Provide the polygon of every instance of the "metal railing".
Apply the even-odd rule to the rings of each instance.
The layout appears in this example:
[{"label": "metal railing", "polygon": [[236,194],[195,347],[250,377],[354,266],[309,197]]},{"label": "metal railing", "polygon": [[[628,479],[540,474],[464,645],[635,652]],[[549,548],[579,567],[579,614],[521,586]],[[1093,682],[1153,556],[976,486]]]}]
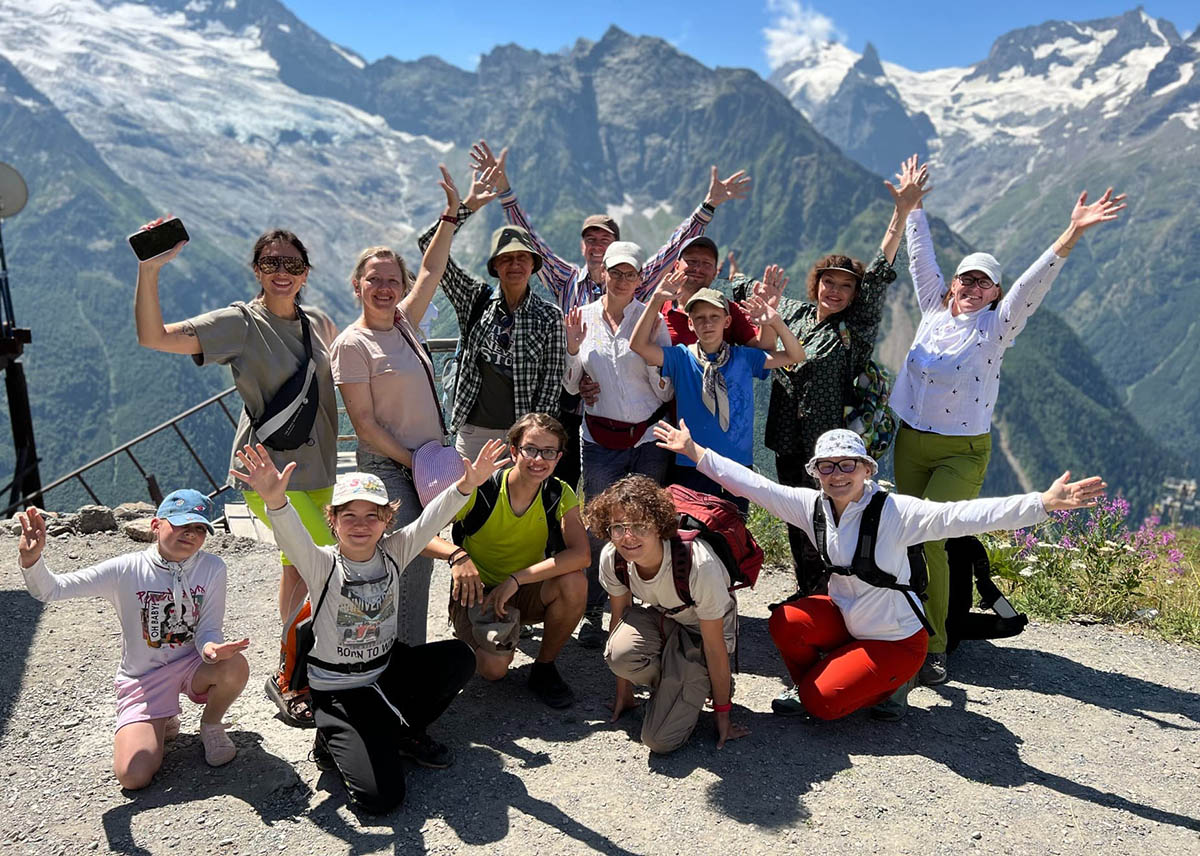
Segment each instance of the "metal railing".
[{"label": "metal railing", "polygon": [[[163,496],[152,467],[149,472],[134,452],[134,447],[163,432],[174,431],[179,441],[200,469],[211,488],[208,496],[213,499],[231,488],[217,482],[181,428],[179,422],[210,407],[219,407],[235,430],[238,419],[226,404],[225,399],[236,392],[235,387],[230,387],[181,413],[54,481],[40,490],[43,497],[58,487],[74,482],[81,486],[95,504],[104,504],[84,476],[91,470],[123,455],[131,461],[145,482],[149,496],[156,506],[161,503]],[[428,339],[427,344],[431,353],[451,353],[457,348],[458,338]],[[30,504],[32,497],[26,496],[3,512],[6,517]],[[354,441],[357,437],[352,433],[338,435],[338,441]]]}]

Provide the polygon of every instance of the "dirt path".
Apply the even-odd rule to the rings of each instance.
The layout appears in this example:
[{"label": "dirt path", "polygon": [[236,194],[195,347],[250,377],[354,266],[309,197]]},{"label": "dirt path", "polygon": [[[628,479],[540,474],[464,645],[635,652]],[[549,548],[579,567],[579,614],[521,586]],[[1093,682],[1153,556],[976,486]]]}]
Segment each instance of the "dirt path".
[{"label": "dirt path", "polygon": [[[218,536],[209,545],[231,565],[227,632],[251,636],[252,685],[231,711],[231,733],[241,752],[232,765],[214,771],[204,765],[196,736],[197,709],[185,706],[184,735],[169,749],[163,769],[148,790],[126,795],[110,775],[113,678],[120,639],[111,607],[101,601],[75,601],[43,607],[25,593],[15,562],[15,538],[0,535],[0,627],[0,808],[4,810],[0,854],[75,854],[109,850],[130,854],[441,853],[759,853],[1064,854],[1104,852],[1196,854],[1200,844],[1200,652],[1097,627],[1035,626],[1013,641],[970,644],[951,659],[952,683],[914,692],[911,714],[899,724],[878,724],[859,714],[837,723],[783,720],[769,714],[769,701],[782,687],[782,669],[766,634],[766,603],[787,593],[787,574],[767,574],[755,592],[742,596],[742,653],[734,716],[753,733],[717,752],[708,713],[689,744],[669,757],[652,757],[637,741],[637,713],[610,727],[605,720],[613,682],[597,655],[570,643],[559,662],[582,700],[568,713],[551,712],[534,701],[523,687],[535,641],[526,641],[513,675],[496,686],[474,680],[433,731],[457,751],[457,764],[447,771],[410,770],[405,807],[382,820],[355,816],[338,783],[307,760],[312,734],[285,727],[260,691],[274,660],[276,555],[260,545]],[[46,555],[52,569],[64,572],[137,547],[121,535],[52,538]],[[431,636],[444,637],[445,569],[437,569],[431,600]]]}]

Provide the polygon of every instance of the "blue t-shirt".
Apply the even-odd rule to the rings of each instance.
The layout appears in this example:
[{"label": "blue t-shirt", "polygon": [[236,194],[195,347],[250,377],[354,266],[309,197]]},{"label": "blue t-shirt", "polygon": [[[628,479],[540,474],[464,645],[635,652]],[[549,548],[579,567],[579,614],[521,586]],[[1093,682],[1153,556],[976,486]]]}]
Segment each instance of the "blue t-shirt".
[{"label": "blue t-shirt", "polygon": [[[729,431],[722,431],[718,420],[705,406],[702,399],[703,366],[692,356],[686,345],[679,344],[663,350],[662,376],[671,378],[675,387],[678,417],[685,421],[696,442],[746,466],[753,465],[754,431],[754,409],[753,378],[769,378],[769,370],[765,368],[767,352],[757,348],[733,345],[730,358],[720,370],[725,379],[730,407]],[[676,461],[681,466],[695,466],[694,462],[680,453]]]}]

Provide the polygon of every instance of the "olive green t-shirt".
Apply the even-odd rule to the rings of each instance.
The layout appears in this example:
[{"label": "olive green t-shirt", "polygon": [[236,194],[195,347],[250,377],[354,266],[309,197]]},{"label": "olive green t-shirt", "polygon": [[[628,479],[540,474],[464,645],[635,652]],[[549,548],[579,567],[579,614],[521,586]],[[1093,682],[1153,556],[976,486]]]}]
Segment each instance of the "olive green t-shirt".
[{"label": "olive green t-shirt", "polygon": [[[300,319],[286,320],[271,313],[260,299],[247,304],[239,303],[196,316],[188,321],[199,341],[203,353],[192,356],[198,365],[217,364],[230,366],[235,386],[245,405],[238,421],[233,448],[234,453],[248,443],[259,443],[246,412],[261,414],[274,393],[289,379],[305,359]],[[314,328],[311,339],[320,405],[308,443],[289,451],[269,450],[272,459],[281,470],[289,462],[297,463],[289,487],[299,491],[318,490],[333,485],[336,477],[337,407],[327,348]],[[245,487],[230,476],[228,483],[236,487]],[[231,467],[240,466],[231,453]]]}]

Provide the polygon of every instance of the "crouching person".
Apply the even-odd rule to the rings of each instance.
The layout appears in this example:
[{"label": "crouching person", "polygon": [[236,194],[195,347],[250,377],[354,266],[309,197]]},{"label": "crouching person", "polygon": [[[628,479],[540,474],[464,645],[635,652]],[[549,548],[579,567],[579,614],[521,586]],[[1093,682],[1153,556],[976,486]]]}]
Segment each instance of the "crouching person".
[{"label": "crouching person", "polygon": [[458,515],[452,534],[457,546],[430,544],[430,554],[448,560],[452,568],[471,561],[486,589],[482,602],[470,605],[451,597],[448,614],[457,637],[475,649],[478,674],[493,682],[507,675],[522,625],[544,624],[542,643],[529,674],[529,689],[547,706],[561,710],[574,703],[574,693],[559,674],[554,661],[584,613],[588,587],[583,571],[590,559],[589,544],[573,489],[552,475],[568,440],[561,423],[545,413],[529,413],[519,419],[508,431],[507,440],[514,465],[488,478]]},{"label": "crouching person", "polygon": [[200,735],[208,765],[224,765],[236,757],[236,749],[220,720],[244,688],[250,671],[242,652],[250,641],[225,642],[222,632],[226,592],[226,563],[201,549],[212,529],[213,502],[196,490],[178,490],[165,497],[151,525],[156,542],[144,551],[123,555],[79,571],[58,575],[50,573],[42,557],[46,541],[46,518],[34,507],[20,514],[19,562],[28,591],[42,603],[81,597],[103,597],[115,605],[123,636],[123,653],[116,677],[117,709],[113,770],[121,786],[133,790],[147,786],[161,765],[165,741],[179,734],[180,693],[205,706],[201,718]]},{"label": "crouching person", "polygon": [[611,539],[600,555],[600,582],[610,596],[611,626],[604,659],[617,678],[612,721],[635,704],[634,685],[650,686],[652,692],[644,717],[641,740],[652,752],[669,753],[683,745],[693,732],[706,699],[712,697],[719,750],[729,740],[745,736],[749,731],[730,721],[732,686],[730,658],[736,643],[737,606],[729,591],[730,574],[708,545],[692,532],[678,533],[676,510],[670,494],[646,476],[632,475],[619,480],[586,506],[587,525],[594,535]]},{"label": "crouching person", "polygon": [[397,641],[397,593],[409,565],[466,502],[472,490],[488,478],[502,462],[504,446],[498,441],[487,442],[474,462],[464,461],[464,475],[427,505],[415,521],[384,536],[395,510],[378,475],[352,472],[338,476],[326,515],[337,542],[335,548],[316,546],[285,493],[294,463],[279,472],[263,446],[246,446],[237,456],[245,471],[231,471],[263,498],[278,544],[290,558],[311,592],[313,644],[307,661],[317,731],[312,757],[321,770],[338,772],[352,800],[368,813],[385,813],[398,806],[405,796],[404,772],[397,760],[404,757],[429,768],[445,768],[453,761],[450,750],[426,734],[426,728],[441,715],[470,678],[475,665],[470,649],[455,639],[411,646]]}]

